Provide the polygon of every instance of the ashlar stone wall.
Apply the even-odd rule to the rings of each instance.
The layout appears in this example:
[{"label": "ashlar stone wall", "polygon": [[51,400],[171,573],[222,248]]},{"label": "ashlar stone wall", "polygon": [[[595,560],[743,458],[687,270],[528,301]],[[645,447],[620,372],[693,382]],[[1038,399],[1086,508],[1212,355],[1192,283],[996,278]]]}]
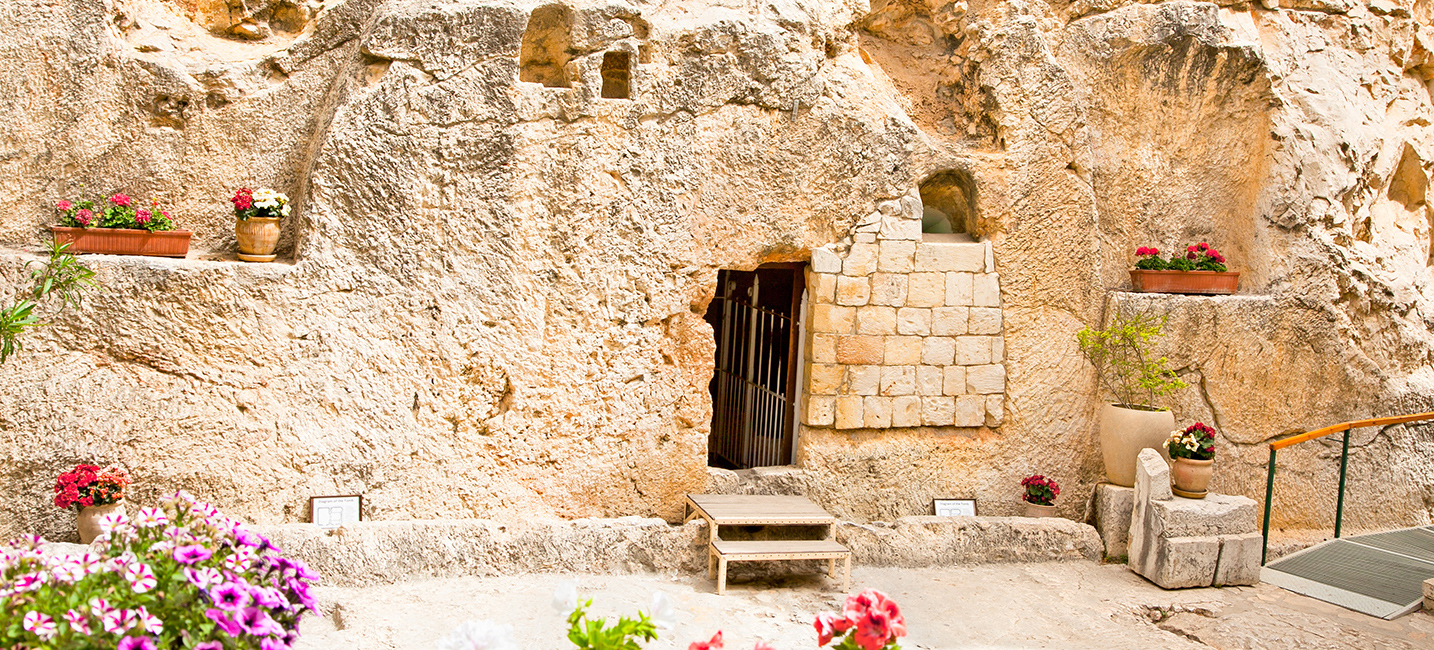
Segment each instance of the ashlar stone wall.
[{"label": "ashlar stone wall", "polygon": [[879,209],[863,219],[847,241],[814,249],[807,279],[808,297],[804,425],[845,430],[914,427],[993,427],[1001,425],[1004,411],[1005,370],[999,278],[989,242],[923,241],[920,198],[913,193],[898,200],[881,202]]}]

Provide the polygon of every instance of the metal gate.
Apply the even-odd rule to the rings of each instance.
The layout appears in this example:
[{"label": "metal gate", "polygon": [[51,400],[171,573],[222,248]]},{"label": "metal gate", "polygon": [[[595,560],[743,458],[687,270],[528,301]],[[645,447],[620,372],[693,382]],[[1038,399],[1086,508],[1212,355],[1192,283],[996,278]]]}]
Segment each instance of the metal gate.
[{"label": "metal gate", "polygon": [[791,464],[794,438],[795,394],[800,328],[794,315],[799,313],[804,285],[802,264],[767,265],[752,272],[720,270],[717,294],[706,315],[713,327],[717,343],[714,375],[711,386],[713,415],[709,454],[711,464],[736,469]]}]

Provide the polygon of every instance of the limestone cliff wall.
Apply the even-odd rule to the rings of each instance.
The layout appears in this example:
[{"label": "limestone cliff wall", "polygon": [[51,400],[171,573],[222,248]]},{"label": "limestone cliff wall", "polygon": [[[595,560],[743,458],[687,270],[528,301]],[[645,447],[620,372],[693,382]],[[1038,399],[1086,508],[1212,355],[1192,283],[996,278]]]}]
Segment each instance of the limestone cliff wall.
[{"label": "limestone cliff wall", "polygon": [[[0,527],[62,535],[70,516],[47,505],[50,477],[76,460],[117,459],[135,470],[139,501],[180,485],[260,523],[302,521],[308,495],[363,492],[371,518],[678,516],[681,493],[705,489],[713,336],[703,317],[719,269],[810,259],[812,250],[851,238],[863,218],[939,170],[960,169],[974,180],[978,205],[971,232],[990,244],[1000,280],[1006,383],[999,427],[802,430],[802,487],[844,518],[865,520],[926,513],[933,496],[977,496],[984,514],[1014,514],[1017,480],[1038,470],[1065,484],[1062,514],[1078,518],[1099,475],[1094,375],[1075,350],[1074,332],[1122,308],[1171,314],[1165,350],[1193,386],[1171,402],[1182,420],[1214,419],[1224,435],[1215,488],[1262,497],[1263,439],[1354,417],[1431,409],[1430,220],[1425,195],[1434,148],[1430,2],[1298,0],[1292,9],[1245,4],[1084,2],[579,2],[539,9],[537,2],[422,0],[228,3],[146,0],[6,3],[0,16],[0,106],[0,237],[4,280],[17,280],[59,198],[116,191],[161,199],[197,237],[190,259],[90,258],[106,289],[33,336],[0,376]],[[1427,522],[1434,507],[1434,434],[1405,427],[1362,434],[1354,457],[1354,524]],[[1243,272],[1241,298],[1199,299],[1121,295],[1135,246],[1211,242]],[[296,198],[276,265],[235,263],[226,197],[239,185],[270,185]],[[1277,503],[1282,524],[1325,525],[1334,509],[1328,446],[1290,453]],[[601,98],[603,60],[612,51],[631,57],[630,99]]]}]

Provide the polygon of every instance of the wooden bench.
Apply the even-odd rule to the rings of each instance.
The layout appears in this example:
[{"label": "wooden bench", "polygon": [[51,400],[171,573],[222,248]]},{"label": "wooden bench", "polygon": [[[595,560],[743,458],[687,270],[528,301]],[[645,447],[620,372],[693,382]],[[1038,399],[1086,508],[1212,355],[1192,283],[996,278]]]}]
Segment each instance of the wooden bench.
[{"label": "wooden bench", "polygon": [[[801,560],[827,560],[829,578],[837,579],[837,560],[843,560],[842,591],[848,591],[850,580],[850,550],[833,539],[835,518],[807,499],[799,496],[745,495],[687,495],[688,521],[699,516],[707,521],[709,530],[708,557],[709,578],[717,580],[717,594],[725,594],[727,566],[730,562]],[[825,539],[744,541],[722,540],[719,534],[720,527],[734,525],[769,526],[819,526],[825,528]]]}]

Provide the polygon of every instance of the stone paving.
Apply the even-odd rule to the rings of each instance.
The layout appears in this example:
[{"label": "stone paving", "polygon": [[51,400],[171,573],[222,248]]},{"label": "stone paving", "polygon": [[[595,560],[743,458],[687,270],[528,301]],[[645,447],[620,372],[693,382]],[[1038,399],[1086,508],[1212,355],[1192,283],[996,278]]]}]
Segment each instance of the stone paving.
[{"label": "stone paving", "polygon": [[[1075,562],[986,565],[932,569],[853,568],[853,590],[872,586],[887,592],[904,608],[910,633],[902,646],[911,649],[992,649],[1039,648],[1129,650],[1223,648],[1295,648],[1319,650],[1341,648],[1427,649],[1434,646],[1434,616],[1420,611],[1391,622],[1376,619],[1270,586],[1164,591],[1132,573],[1124,565]],[[550,605],[552,591],[564,580],[577,580],[582,594],[595,600],[593,612],[599,615],[627,614],[646,606],[655,590],[665,591],[678,605],[677,627],[646,647],[652,650],[678,648],[723,629],[728,648],[747,650],[761,638],[780,650],[817,647],[811,622],[815,613],[838,608],[842,596],[826,590],[822,578],[798,576],[733,581],[725,598],[714,595],[712,583],[697,575],[626,575],[533,574],[520,576],[440,579],[373,587],[319,589],[327,617],[306,622],[298,650],[430,648],[464,619],[491,618],[512,624],[520,648],[566,648],[562,618]]]}]

